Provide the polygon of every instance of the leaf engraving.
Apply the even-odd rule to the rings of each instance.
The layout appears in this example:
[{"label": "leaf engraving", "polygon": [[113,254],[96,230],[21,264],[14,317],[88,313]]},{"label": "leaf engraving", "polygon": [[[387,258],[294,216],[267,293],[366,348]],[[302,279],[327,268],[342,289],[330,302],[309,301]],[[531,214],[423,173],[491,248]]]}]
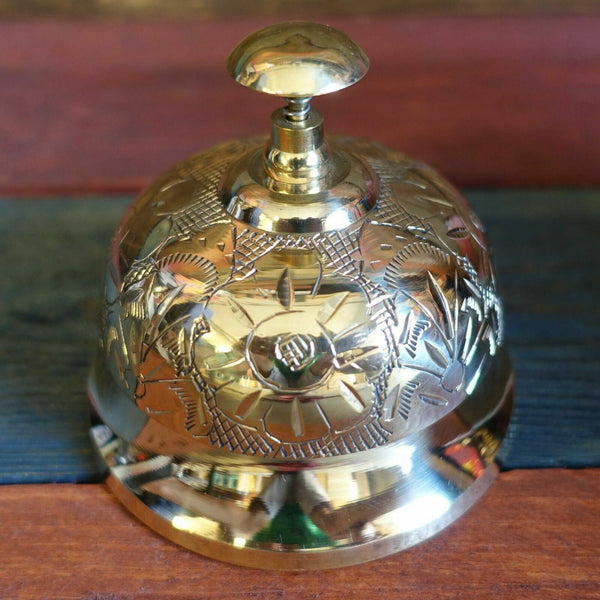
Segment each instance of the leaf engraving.
[{"label": "leaf engraving", "polygon": [[451,340],[454,336],[453,319],[451,310],[447,299],[437,281],[429,270],[427,272],[427,282],[429,291],[434,301],[442,314],[444,322],[446,338]]},{"label": "leaf engraving", "polygon": [[277,283],[276,289],[277,297],[281,305],[287,310],[289,310],[292,304],[292,300],[294,292],[292,282],[289,274],[289,270],[285,267]]}]

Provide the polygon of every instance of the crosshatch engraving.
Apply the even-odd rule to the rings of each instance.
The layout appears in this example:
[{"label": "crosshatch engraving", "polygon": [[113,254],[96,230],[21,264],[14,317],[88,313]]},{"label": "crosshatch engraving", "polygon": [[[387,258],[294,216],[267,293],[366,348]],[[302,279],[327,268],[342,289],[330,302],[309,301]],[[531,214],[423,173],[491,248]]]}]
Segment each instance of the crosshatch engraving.
[{"label": "crosshatch engraving", "polygon": [[[144,255],[130,260],[130,268],[121,281],[114,265],[107,290],[105,350],[128,393],[145,413],[181,434],[229,451],[285,458],[326,457],[377,447],[441,417],[472,392],[487,360],[502,343],[502,316],[482,229],[458,194],[433,172],[394,153],[366,144],[363,149],[380,181],[380,197],[366,219],[344,230],[297,235],[260,231],[235,221],[222,209],[216,189],[228,164],[257,140],[246,143],[234,142],[186,162],[175,171],[178,182],[190,182],[191,200],[174,211],[162,214],[160,197],[146,210],[153,211],[154,230],[168,233],[154,247],[146,240]],[[341,145],[362,143],[340,140]]]}]

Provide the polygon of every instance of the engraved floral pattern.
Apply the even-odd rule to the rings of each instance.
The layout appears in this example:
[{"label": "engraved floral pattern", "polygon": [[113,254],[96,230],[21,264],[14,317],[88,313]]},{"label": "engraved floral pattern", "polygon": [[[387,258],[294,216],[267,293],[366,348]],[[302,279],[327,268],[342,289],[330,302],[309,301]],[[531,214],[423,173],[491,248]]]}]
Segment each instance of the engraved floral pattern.
[{"label": "engraved floral pattern", "polygon": [[[226,162],[211,162],[204,183],[195,166],[181,167],[177,181],[163,185],[147,219],[153,226],[137,258],[127,260],[122,282],[114,263],[109,271],[104,347],[111,372],[146,414],[178,433],[229,451],[285,458],[338,455],[379,446],[437,420],[472,392],[487,361],[502,343],[502,314],[488,252],[480,225],[455,191],[426,169],[398,159],[388,163],[384,151],[370,162],[380,177],[381,195],[369,218],[351,229],[303,235],[272,234],[242,227],[228,219],[215,196],[202,191],[219,179]],[[161,193],[167,200],[175,187],[189,189],[193,201],[162,214]],[[126,232],[121,238],[121,250],[132,241]]]},{"label": "engraved floral pattern", "polygon": [[[268,436],[285,443],[306,442],[353,428],[368,417],[376,401],[375,386],[388,354],[373,313],[369,314],[367,296],[356,282],[342,275],[324,271],[316,252],[304,253],[302,269],[277,266],[277,251],[269,258],[258,263],[251,281],[233,281],[219,290],[208,304],[211,333],[197,341],[196,366],[202,377],[216,389],[216,405],[228,419],[257,430],[263,429]],[[238,302],[243,289],[247,299],[243,306]],[[235,322],[228,317],[236,314]]]}]

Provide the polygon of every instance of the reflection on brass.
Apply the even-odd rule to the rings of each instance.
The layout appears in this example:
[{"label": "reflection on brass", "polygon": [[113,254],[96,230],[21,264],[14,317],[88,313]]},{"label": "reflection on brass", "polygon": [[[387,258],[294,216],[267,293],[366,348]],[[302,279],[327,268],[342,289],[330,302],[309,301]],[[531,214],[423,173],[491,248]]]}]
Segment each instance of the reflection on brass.
[{"label": "reflection on brass", "polygon": [[512,399],[512,375],[504,346],[502,311],[491,261],[481,224],[459,193],[430,168],[371,142],[323,136],[322,116],[310,106],[310,97],[353,84],[364,75],[369,62],[353,41],[329,27],[301,22],[269,27],[243,40],[229,58],[229,71],[240,84],[265,93],[282,93],[288,105],[272,114],[271,137],[230,141],[188,159],[161,177],[135,201],[116,230],[106,277],[106,301],[100,346],[90,381],[90,393],[101,422],[93,427],[93,437],[110,471],[109,484],[133,513],[171,539],[204,554],[244,565],[290,569],[325,568],[369,560],[409,546],[427,538],[460,516],[487,488],[497,470],[493,462],[508,423]]}]

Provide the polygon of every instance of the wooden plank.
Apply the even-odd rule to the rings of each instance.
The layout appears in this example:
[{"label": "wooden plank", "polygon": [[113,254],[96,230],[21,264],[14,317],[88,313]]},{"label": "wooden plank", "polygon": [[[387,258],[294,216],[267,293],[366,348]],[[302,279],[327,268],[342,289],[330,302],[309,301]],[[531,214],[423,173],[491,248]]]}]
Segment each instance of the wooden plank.
[{"label": "wooden plank", "polygon": [[600,271],[589,261],[600,252],[600,196],[598,192],[550,191],[539,190],[525,192],[488,191],[466,195],[484,224],[495,251],[494,256],[505,310],[507,342],[511,352],[516,381],[516,399],[512,422],[500,457],[509,468],[600,465],[600,412],[597,408],[600,400],[600,284]]},{"label": "wooden plank", "polygon": [[443,0],[371,0],[367,3],[360,0],[334,0],[324,3],[319,0],[264,0],[251,4],[244,0],[231,0],[224,2],[217,0],[178,0],[167,3],[156,0],[83,0],[0,0],[0,17],[22,17],[57,16],[64,18],[123,16],[130,18],[208,18],[216,16],[229,16],[275,14],[287,19],[305,17],[307,12],[321,16],[350,15],[374,15],[384,13],[421,14],[426,13],[459,14],[506,14],[551,13],[568,14],[597,11],[600,5],[597,0],[571,0],[567,6],[563,0],[462,0],[458,3],[450,3]]},{"label": "wooden plank", "polygon": [[379,598],[504,599],[586,600],[600,597],[600,543],[597,533],[600,516],[600,470],[567,471],[549,470],[503,472],[485,497],[467,515],[432,540],[403,553],[361,566],[311,573],[265,572],[222,564],[191,553],[160,538],[128,514],[103,485],[6,486],[0,489],[1,554],[0,597],[12,600],[130,600],[137,597],[152,600],[247,598],[275,599],[298,598],[326,600]]},{"label": "wooden plank", "polygon": [[[105,197],[64,200],[1,201],[0,238],[0,281],[11,282],[0,296],[0,483],[95,481],[101,476],[92,454],[87,431],[89,424],[85,384],[96,337],[104,264],[109,238],[130,198]],[[515,191],[471,193],[467,195],[484,222],[496,251],[496,264],[505,305],[507,337],[515,368],[517,397],[513,419],[501,456],[505,468],[552,466],[600,466],[600,312],[600,272],[590,261],[599,254],[600,191]]]},{"label": "wooden plank", "polygon": [[12,282],[3,288],[0,302],[0,483],[81,481],[99,480],[100,472],[93,458],[88,432],[90,420],[85,390],[88,370],[94,350],[107,251],[110,237],[129,199],[105,198],[101,200],[5,202],[0,203],[0,250],[3,260],[0,264],[0,280]]},{"label": "wooden plank", "polygon": [[[462,186],[579,186],[600,184],[600,120],[596,118],[600,93],[600,16],[470,17],[440,17],[381,15],[332,17],[326,20],[351,34],[371,56],[372,71],[360,85],[314,102],[326,114],[328,131],[370,137],[431,163]],[[270,16],[185,22],[49,21],[5,21],[0,24],[0,155],[0,194],[17,194],[137,190],[166,167],[200,149],[229,138],[268,131],[268,115],[279,103],[239,87],[229,80],[222,65],[230,49],[246,34],[277,19]]]}]

